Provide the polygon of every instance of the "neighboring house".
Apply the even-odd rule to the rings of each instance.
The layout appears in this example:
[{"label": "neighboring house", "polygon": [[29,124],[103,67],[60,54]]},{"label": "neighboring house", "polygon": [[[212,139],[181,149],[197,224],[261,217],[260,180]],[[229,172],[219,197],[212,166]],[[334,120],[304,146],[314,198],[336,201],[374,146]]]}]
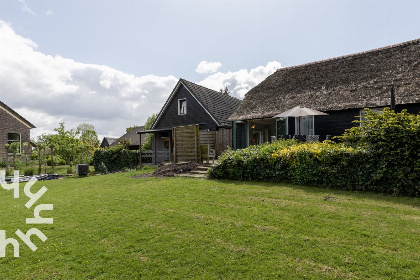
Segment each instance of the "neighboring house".
[{"label": "neighboring house", "polygon": [[[253,143],[259,144],[281,136],[298,134],[309,135],[319,135],[322,140],[327,135],[335,136],[341,134],[347,129],[355,125],[352,121],[356,120],[356,116],[363,116],[363,108],[372,108],[378,110],[391,106],[391,99],[395,101],[397,112],[405,108],[411,113],[419,113],[420,107],[420,39],[399,44],[350,55],[279,69],[247,93],[240,106],[227,120],[234,121],[234,149],[243,148]],[[328,113],[328,116],[310,116],[298,119],[290,117],[273,119],[272,117],[297,106],[302,106]],[[395,89],[395,98],[391,98],[391,89]],[[296,133],[299,126],[301,133]]]},{"label": "neighboring house", "polygon": [[[14,142],[20,143],[20,150],[26,153],[31,153],[30,138],[30,129],[36,127],[12,109],[2,102],[0,100],[0,158],[5,159],[7,155],[7,152],[5,146],[6,144],[10,144]],[[29,144],[26,147],[21,144],[26,142]]]},{"label": "neighboring house", "polygon": [[[143,131],[143,126],[137,126],[119,138],[112,142],[109,146],[115,146],[119,144],[122,140],[127,141],[130,143],[129,148],[131,150],[139,150],[140,148],[140,139],[138,134],[136,133]],[[142,133],[142,142],[144,142],[146,135]]]},{"label": "neighboring house", "polygon": [[117,139],[118,141],[118,138],[104,137],[101,143],[100,148],[103,148],[111,146]]},{"label": "neighboring house", "polygon": [[[195,161],[200,161],[200,155],[197,155],[200,145],[208,145],[219,154],[228,146],[232,146],[231,122],[227,122],[227,118],[236,110],[240,103],[239,99],[232,97],[225,93],[218,92],[185,80],[181,78],[178,82],[158,115],[149,132],[154,133],[153,150],[166,152],[170,155],[170,159],[176,161],[190,160]],[[157,159],[157,162],[168,159],[166,155],[161,159]]]}]

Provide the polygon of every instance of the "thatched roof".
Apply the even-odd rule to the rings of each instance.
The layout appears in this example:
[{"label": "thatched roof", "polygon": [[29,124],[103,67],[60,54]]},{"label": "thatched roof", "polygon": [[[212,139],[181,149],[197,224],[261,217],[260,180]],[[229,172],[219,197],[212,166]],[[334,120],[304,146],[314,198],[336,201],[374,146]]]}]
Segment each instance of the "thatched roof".
[{"label": "thatched roof", "polygon": [[0,101],[0,108],[2,109],[24,124],[29,128],[34,128],[36,127],[27,120],[15,111],[9,107],[4,103]]},{"label": "thatched roof", "polygon": [[239,108],[232,114],[228,120],[241,120],[271,117],[299,105],[322,111],[328,111],[372,107],[390,106],[390,96],[391,86],[395,87],[396,104],[420,103],[420,39],[369,51],[286,68],[279,69],[247,93]]}]

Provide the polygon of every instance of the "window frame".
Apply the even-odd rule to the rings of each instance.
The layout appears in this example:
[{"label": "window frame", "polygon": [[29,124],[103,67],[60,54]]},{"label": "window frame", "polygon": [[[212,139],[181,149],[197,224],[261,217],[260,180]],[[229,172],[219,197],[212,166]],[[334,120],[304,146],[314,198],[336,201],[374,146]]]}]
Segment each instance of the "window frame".
[{"label": "window frame", "polygon": [[[187,102],[186,98],[182,98],[184,99],[178,99],[178,115],[187,115]],[[185,104],[184,106],[182,105]]]},{"label": "window frame", "polygon": [[372,112],[376,113],[380,113],[384,111],[386,107],[377,107],[373,108],[368,108],[360,109],[359,114],[359,122],[360,120],[359,126],[363,125],[362,124],[361,121],[366,121],[366,109],[370,109]]},{"label": "window frame", "polygon": [[[18,153],[19,155],[22,151],[22,137],[21,133],[13,132],[8,132],[7,135],[7,144],[11,144],[15,142],[19,142],[19,149]],[[10,140],[10,136],[8,135],[18,135],[19,140]],[[14,153],[9,153],[7,154],[11,155]]]}]

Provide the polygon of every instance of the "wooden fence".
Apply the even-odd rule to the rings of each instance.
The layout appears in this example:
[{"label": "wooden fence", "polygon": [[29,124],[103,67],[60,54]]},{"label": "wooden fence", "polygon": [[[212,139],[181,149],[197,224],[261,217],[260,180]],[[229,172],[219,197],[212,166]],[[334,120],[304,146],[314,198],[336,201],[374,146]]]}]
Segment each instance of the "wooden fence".
[{"label": "wooden fence", "polygon": [[216,147],[216,155],[219,156],[229,147],[232,147],[232,129],[230,128],[219,128],[219,129],[216,133],[216,141],[215,139]]},{"label": "wooden fence", "polygon": [[202,159],[200,158],[199,141],[199,125],[191,125],[178,127],[173,128],[174,152],[174,162],[187,161],[198,162]]},{"label": "wooden fence", "polygon": [[158,151],[157,150],[156,155],[154,151],[142,151],[142,165],[154,165],[157,163],[165,161],[169,161],[169,151]]},{"label": "wooden fence", "polygon": [[174,162],[186,161],[201,162],[200,145],[209,144],[211,149],[215,149],[217,156],[221,155],[227,148],[232,146],[232,129],[228,128],[221,128],[217,131],[200,131],[198,125],[191,125],[187,126],[176,127],[173,129],[174,151]]}]

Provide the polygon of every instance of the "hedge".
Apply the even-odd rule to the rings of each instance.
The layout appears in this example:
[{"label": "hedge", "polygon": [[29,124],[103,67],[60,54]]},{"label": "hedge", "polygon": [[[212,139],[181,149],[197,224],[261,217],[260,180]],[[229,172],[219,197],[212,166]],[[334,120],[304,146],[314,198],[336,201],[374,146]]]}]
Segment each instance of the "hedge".
[{"label": "hedge", "polygon": [[134,169],[139,167],[139,151],[135,150],[117,149],[99,149],[94,152],[93,159],[93,164],[96,172],[104,173],[120,171],[128,169]]},{"label": "hedge", "polygon": [[272,143],[259,146],[251,146],[245,149],[235,151],[229,150],[220,157],[218,162],[209,172],[210,178],[221,179],[263,181],[278,181],[289,180],[296,184],[317,186],[338,189],[371,191],[388,194],[419,196],[420,192],[419,181],[410,179],[419,177],[418,171],[407,170],[404,181],[388,180],[387,176],[389,163],[381,161],[384,157],[380,151],[371,151],[364,148],[357,148],[328,141],[316,143],[302,143],[292,140],[280,140]]}]

